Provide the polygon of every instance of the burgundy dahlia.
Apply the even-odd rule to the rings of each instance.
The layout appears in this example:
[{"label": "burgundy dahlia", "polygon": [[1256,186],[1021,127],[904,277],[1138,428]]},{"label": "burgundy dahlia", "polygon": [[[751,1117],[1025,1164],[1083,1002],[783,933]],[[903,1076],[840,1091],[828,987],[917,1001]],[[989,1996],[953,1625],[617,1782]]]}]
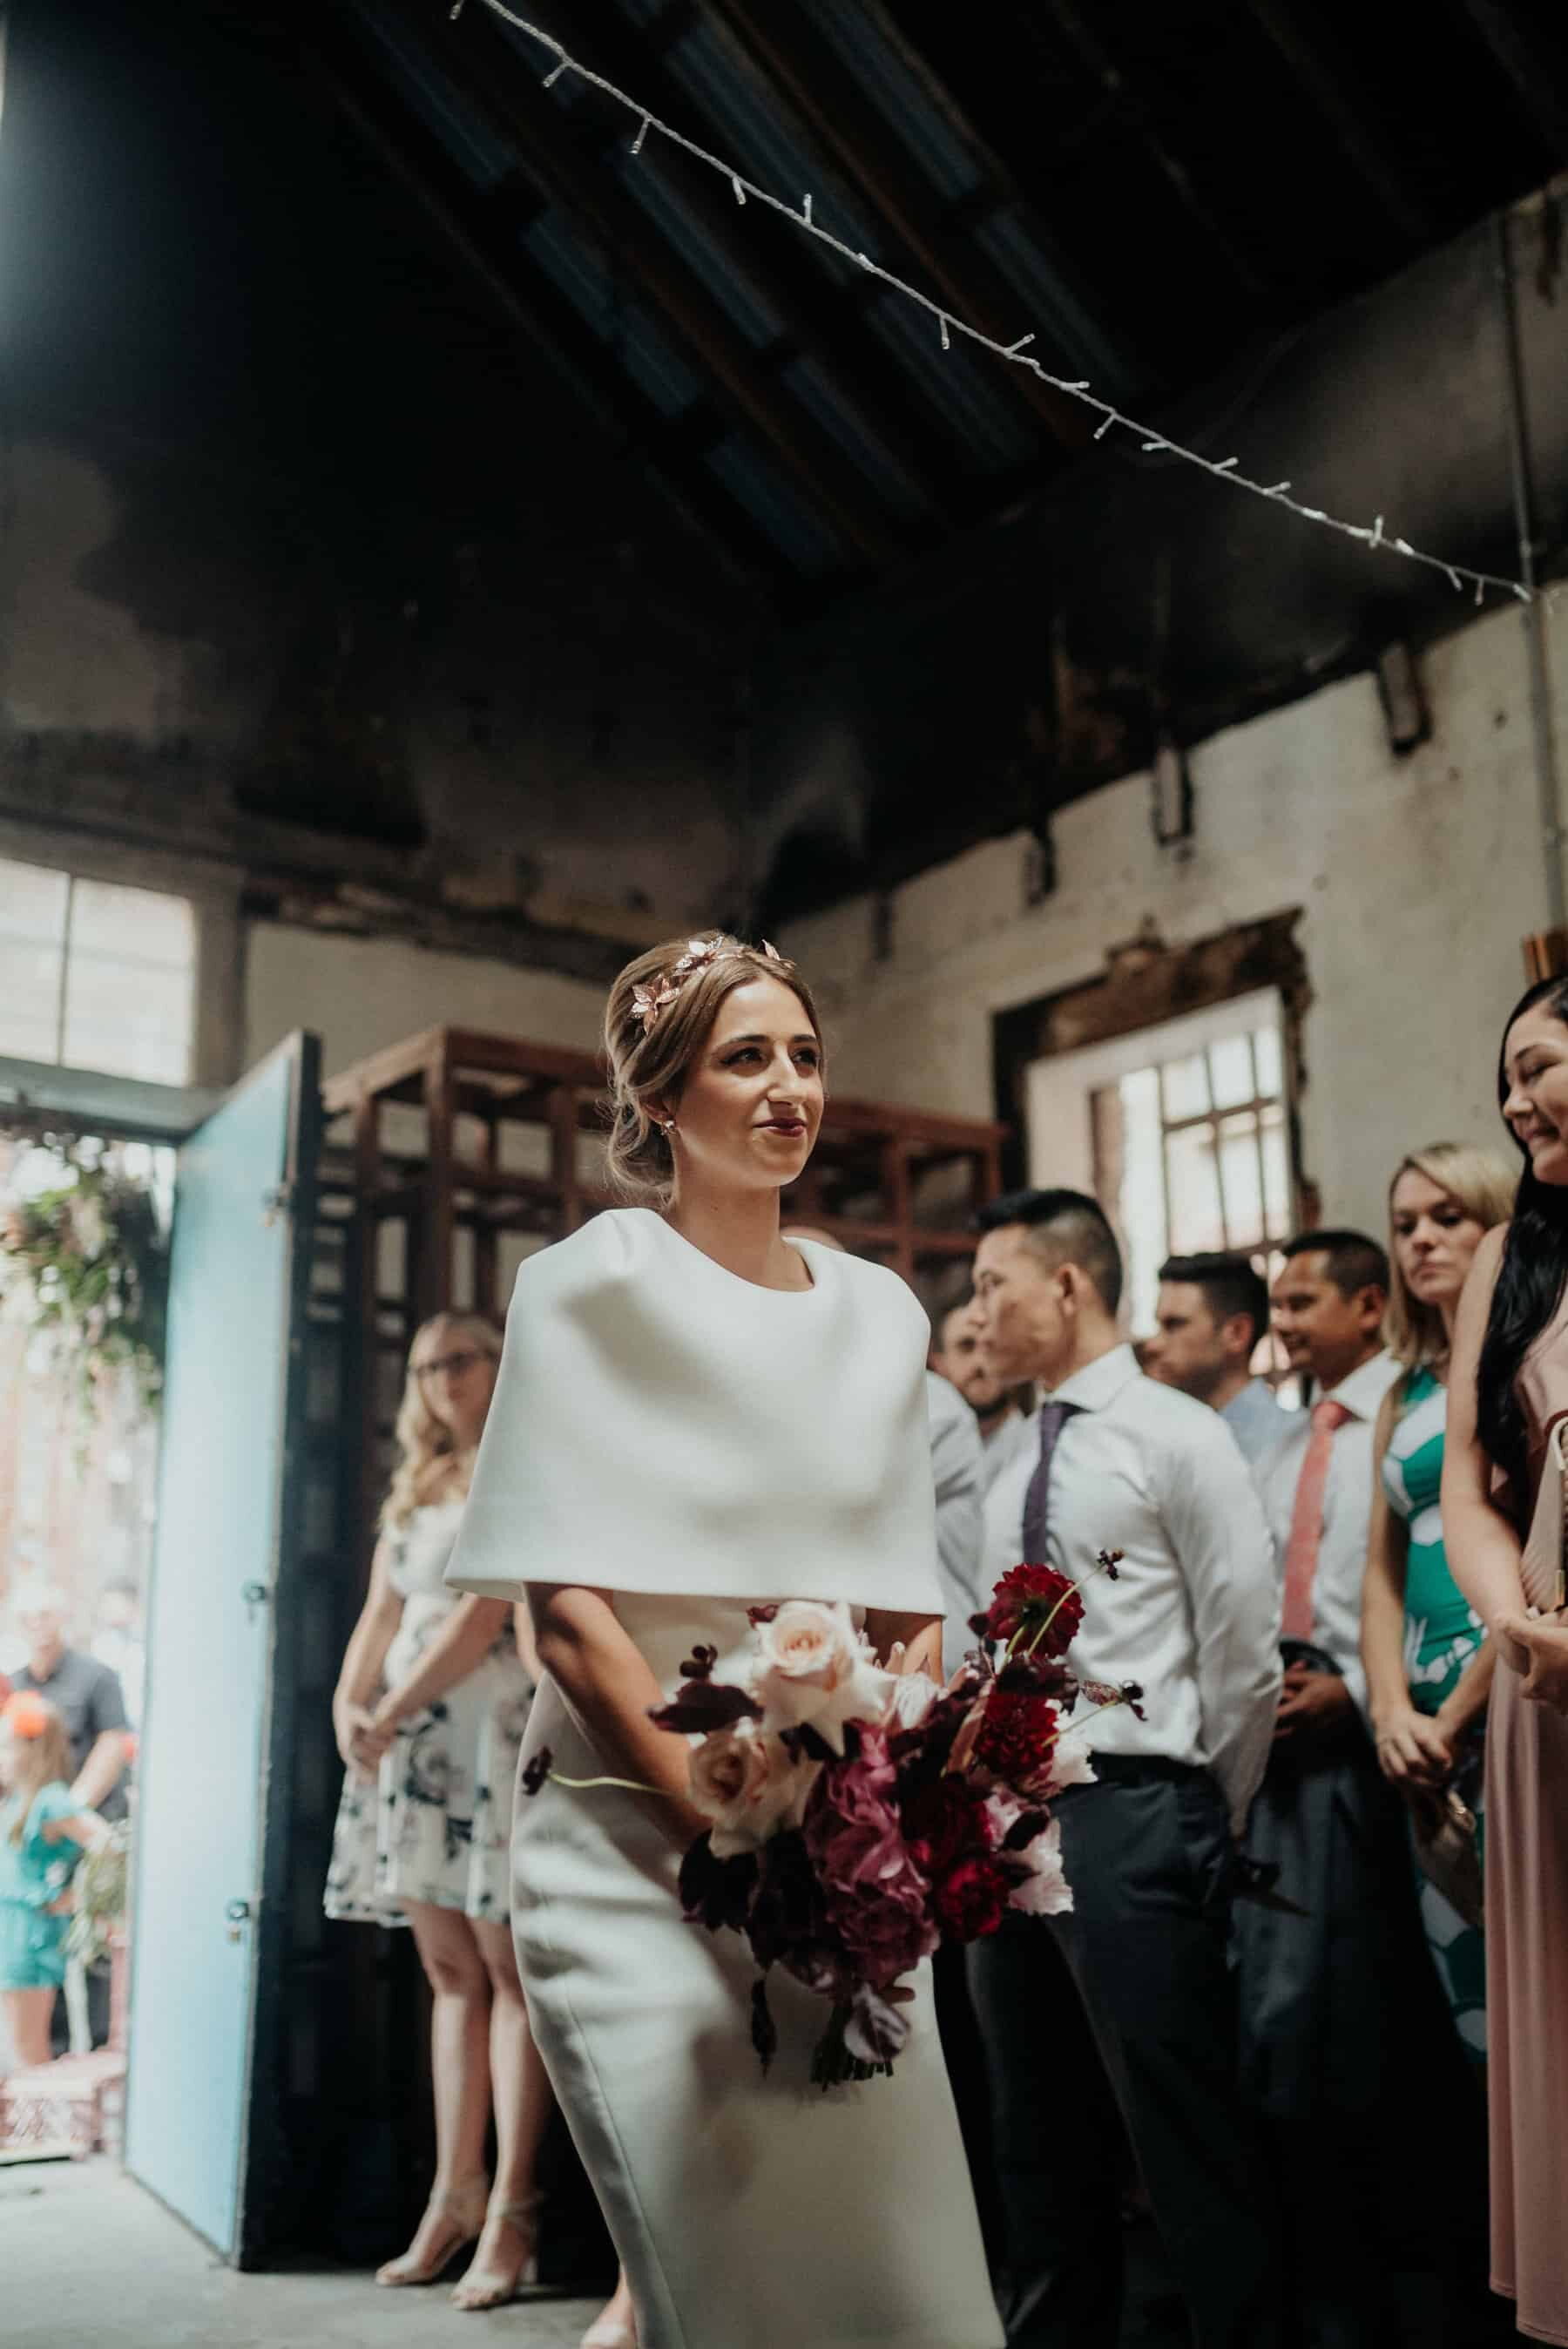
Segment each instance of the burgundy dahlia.
[{"label": "burgundy dahlia", "polygon": [[986,1634],[992,1640],[1008,1641],[1022,1633],[1020,1644],[1049,1656],[1064,1655],[1083,1620],[1083,1601],[1075,1583],[1058,1570],[1047,1565],[1025,1563],[1012,1568],[997,1582],[986,1617]]}]

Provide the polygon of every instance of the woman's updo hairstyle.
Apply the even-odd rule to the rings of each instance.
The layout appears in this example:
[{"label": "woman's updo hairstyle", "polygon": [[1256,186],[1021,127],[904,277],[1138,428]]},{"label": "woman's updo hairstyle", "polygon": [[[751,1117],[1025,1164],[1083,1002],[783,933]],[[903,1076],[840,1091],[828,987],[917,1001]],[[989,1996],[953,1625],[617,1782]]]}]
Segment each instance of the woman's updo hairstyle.
[{"label": "woman's updo hairstyle", "polygon": [[749,946],[723,932],[708,931],[653,948],[624,967],[611,988],[605,1013],[604,1048],[610,1078],[612,1124],[605,1157],[610,1186],[630,1202],[664,1206],[671,1195],[674,1174],[673,1148],[653,1109],[656,1102],[673,1114],[691,1069],[706,1045],[720,1007],[731,992],[761,978],[776,979],[795,992],[821,1046],[821,1024],[810,988],[793,963],[769,947]]}]

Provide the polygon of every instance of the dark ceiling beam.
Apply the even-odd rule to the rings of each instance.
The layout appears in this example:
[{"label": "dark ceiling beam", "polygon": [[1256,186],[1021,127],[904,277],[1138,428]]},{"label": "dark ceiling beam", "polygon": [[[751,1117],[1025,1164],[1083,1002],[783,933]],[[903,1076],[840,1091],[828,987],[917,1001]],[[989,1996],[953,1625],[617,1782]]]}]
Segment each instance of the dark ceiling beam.
[{"label": "dark ceiling beam", "polygon": [[726,420],[710,407],[705,415],[668,420],[631,384],[603,344],[526,254],[521,237],[542,204],[531,181],[513,179],[485,191],[475,188],[441,145],[385,84],[369,51],[322,15],[302,50],[356,129],[413,196],[523,338],[533,359],[552,364],[595,414],[624,437],[627,457],[652,474],[659,490],[725,561],[733,576],[750,586],[787,593],[800,584],[779,549],[738,507],[703,461],[704,448],[724,437]]},{"label": "dark ceiling beam", "polygon": [[1519,21],[1519,9],[1508,0],[1461,0],[1464,8],[1511,84],[1520,106],[1543,139],[1556,171],[1568,162],[1568,75],[1560,48],[1553,58]]},{"label": "dark ceiling beam", "polygon": [[[945,219],[944,203],[853,76],[800,12],[785,8],[776,0],[707,0],[707,12],[734,36],[768,81],[777,88],[846,180],[854,184],[928,283],[920,290],[937,293],[951,313],[1006,345],[1029,326],[1023,298],[979,246]],[[1091,428],[1086,410],[1024,367],[1002,370],[1012,388],[1046,424],[1055,440],[1074,450],[1088,442]]]},{"label": "dark ceiling beam", "polygon": [[[864,280],[857,276],[842,290],[827,278],[780,221],[754,209],[742,219],[732,195],[703,167],[656,138],[643,150],[643,167],[667,186],[736,278],[748,281],[799,352],[820,363],[871,440],[882,443],[936,516],[954,527],[973,518],[974,499],[953,444],[912,395],[911,380],[860,316]],[[719,127],[702,113],[641,35],[634,35],[609,9],[597,13],[591,28],[558,6],[532,0],[533,19],[565,42],[573,57],[711,149],[720,143]],[[612,136],[624,141],[629,119],[616,109]],[[776,367],[796,354],[787,349],[771,355]]]},{"label": "dark ceiling beam", "polygon": [[[1191,174],[1162,129],[1158,109],[1143,89],[1136,73],[1107,46],[1106,40],[1073,0],[1047,0],[1048,12],[1061,38],[1101,91],[1114,118],[1119,119],[1135,136],[1187,213],[1223,261],[1235,284],[1263,305],[1269,300],[1267,281],[1200,191]],[[1026,5],[1026,24],[1032,13]]]},{"label": "dark ceiling beam", "polygon": [[1435,241],[1440,227],[1428,202],[1415,191],[1407,174],[1389,160],[1387,131],[1357,97],[1357,77],[1355,62],[1336,57],[1328,36],[1308,26],[1293,0],[1250,0],[1251,13],[1309,98],[1333,129],[1339,145],[1387,216],[1407,240],[1422,247]]},{"label": "dark ceiling beam", "polygon": [[[1101,351],[1121,373],[1123,397],[1147,367],[1144,353],[1135,354],[1125,334],[1107,315],[1111,306],[1101,289],[1086,285],[1027,185],[1021,180],[1000,145],[986,137],[985,126],[994,116],[995,54],[975,45],[971,31],[946,10],[917,11],[918,34],[906,34],[882,0],[860,0],[861,13],[926,89],[931,101],[977,162],[985,190],[1024,216],[1043,262],[1059,283],[1065,297],[1090,321]],[[973,70],[978,54],[984,69]]]},{"label": "dark ceiling beam", "polygon": [[581,151],[562,107],[483,7],[469,6],[455,26],[445,5],[433,16],[397,0],[382,0],[383,8],[432,47],[447,70],[460,72],[467,94],[482,105],[494,128],[519,150],[519,163],[618,259],[723,393],[728,404],[794,481],[803,502],[854,554],[882,566],[908,552],[911,538],[880,504],[849,459],[773,378],[764,361],[697,276],[668,246],[602,163]]}]

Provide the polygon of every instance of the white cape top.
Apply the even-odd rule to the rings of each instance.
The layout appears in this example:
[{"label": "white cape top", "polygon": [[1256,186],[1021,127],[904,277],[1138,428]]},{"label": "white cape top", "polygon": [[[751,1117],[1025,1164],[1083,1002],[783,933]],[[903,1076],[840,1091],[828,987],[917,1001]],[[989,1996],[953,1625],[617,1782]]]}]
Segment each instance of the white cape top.
[{"label": "white cape top", "polygon": [[774,1291],[731,1274],[645,1208],[608,1211],[524,1263],[515,1287],[500,1372],[448,1581],[457,1588],[516,1601],[529,1582],[766,1601],[796,1596],[939,1616],[934,1493],[923,1384],[929,1330],[919,1302],[892,1271],[810,1242],[797,1242],[814,1278],[810,1291]]}]

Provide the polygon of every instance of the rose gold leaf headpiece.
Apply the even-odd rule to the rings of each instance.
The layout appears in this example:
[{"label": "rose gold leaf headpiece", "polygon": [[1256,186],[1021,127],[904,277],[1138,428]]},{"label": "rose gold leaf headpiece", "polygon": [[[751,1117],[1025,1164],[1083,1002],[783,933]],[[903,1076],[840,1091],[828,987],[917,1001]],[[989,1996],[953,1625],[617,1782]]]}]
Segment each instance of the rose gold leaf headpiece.
[{"label": "rose gold leaf headpiece", "polygon": [[686,979],[727,959],[741,958],[758,951],[769,960],[781,964],[785,959],[769,941],[763,940],[759,949],[748,948],[734,938],[722,936],[715,938],[692,938],[669,972],[659,974],[652,982],[634,988],[631,1015],[640,1022],[645,1040],[655,1025],[661,1012],[677,999]]}]

